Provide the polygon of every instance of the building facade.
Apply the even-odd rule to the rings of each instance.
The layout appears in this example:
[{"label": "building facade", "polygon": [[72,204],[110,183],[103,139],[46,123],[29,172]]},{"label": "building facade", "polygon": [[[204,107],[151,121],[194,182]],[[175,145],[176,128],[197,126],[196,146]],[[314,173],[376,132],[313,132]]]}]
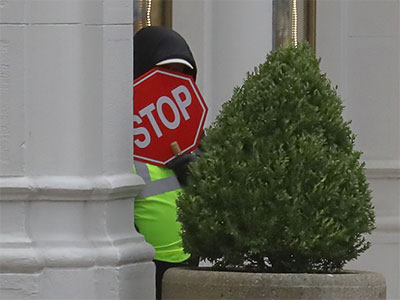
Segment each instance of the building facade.
[{"label": "building facade", "polygon": [[[133,299],[154,298],[154,251],[135,230],[133,224],[133,202],[143,183],[142,179],[132,174],[132,100],[133,2],[128,0],[54,1],[0,0],[0,299]],[[386,277],[389,299],[400,299],[400,137],[400,0],[318,0],[316,19],[316,54],[322,58],[321,66],[338,90],[345,105],[345,119],[352,120],[352,128],[356,135],[357,148],[363,152],[367,176],[373,191],[377,228],[370,237],[373,246],[357,260],[349,264],[348,268],[378,271]],[[274,33],[273,20],[274,0],[228,1],[198,1],[172,0],[172,27],[183,35],[191,46],[198,65],[198,84],[209,107],[208,126],[215,119],[222,104],[230,98],[234,87],[242,84],[246,74],[263,61],[273,46]]]}]

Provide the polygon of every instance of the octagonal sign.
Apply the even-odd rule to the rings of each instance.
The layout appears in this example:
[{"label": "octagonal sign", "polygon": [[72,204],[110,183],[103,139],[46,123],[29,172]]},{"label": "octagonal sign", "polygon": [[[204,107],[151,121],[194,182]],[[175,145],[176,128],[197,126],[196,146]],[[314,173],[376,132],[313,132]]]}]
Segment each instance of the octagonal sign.
[{"label": "octagonal sign", "polygon": [[164,70],[160,68],[154,68],[135,80],[134,85],[134,104],[133,127],[134,159],[164,167],[166,163],[172,160],[175,156],[171,148],[172,142],[177,142],[181,149],[182,153],[193,151],[197,148],[201,137],[206,116],[208,109],[192,77],[188,75]]}]

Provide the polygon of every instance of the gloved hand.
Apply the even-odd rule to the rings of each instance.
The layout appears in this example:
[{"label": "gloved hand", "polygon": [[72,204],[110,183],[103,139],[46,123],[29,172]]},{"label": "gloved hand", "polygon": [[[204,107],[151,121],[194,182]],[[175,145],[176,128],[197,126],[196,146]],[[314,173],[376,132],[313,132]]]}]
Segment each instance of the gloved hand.
[{"label": "gloved hand", "polygon": [[195,160],[197,156],[195,154],[189,153],[184,153],[182,154],[177,156],[166,165],[168,168],[173,170],[178,180],[181,185],[186,185],[187,181],[188,171],[189,164]]}]

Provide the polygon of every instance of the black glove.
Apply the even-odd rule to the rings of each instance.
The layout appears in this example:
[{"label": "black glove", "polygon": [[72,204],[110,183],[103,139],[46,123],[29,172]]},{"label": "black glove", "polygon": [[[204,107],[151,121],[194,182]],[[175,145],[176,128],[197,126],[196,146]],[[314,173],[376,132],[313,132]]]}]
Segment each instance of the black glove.
[{"label": "black glove", "polygon": [[195,160],[197,156],[195,154],[189,153],[184,153],[182,154],[177,156],[166,165],[168,168],[173,170],[178,180],[181,185],[186,185],[188,176],[189,170],[188,171],[189,164]]}]

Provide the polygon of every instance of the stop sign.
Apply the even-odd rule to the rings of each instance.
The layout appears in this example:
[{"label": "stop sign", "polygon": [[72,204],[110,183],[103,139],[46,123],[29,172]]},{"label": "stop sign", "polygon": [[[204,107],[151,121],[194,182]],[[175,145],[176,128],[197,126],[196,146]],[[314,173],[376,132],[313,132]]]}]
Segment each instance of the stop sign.
[{"label": "stop sign", "polygon": [[192,77],[184,74],[168,71],[158,68],[154,68],[135,80],[134,85],[134,110],[133,123],[134,159],[164,167],[167,163],[175,157],[170,145],[174,142],[178,143],[183,153],[192,151],[197,148],[202,134],[207,111],[207,107]]}]

